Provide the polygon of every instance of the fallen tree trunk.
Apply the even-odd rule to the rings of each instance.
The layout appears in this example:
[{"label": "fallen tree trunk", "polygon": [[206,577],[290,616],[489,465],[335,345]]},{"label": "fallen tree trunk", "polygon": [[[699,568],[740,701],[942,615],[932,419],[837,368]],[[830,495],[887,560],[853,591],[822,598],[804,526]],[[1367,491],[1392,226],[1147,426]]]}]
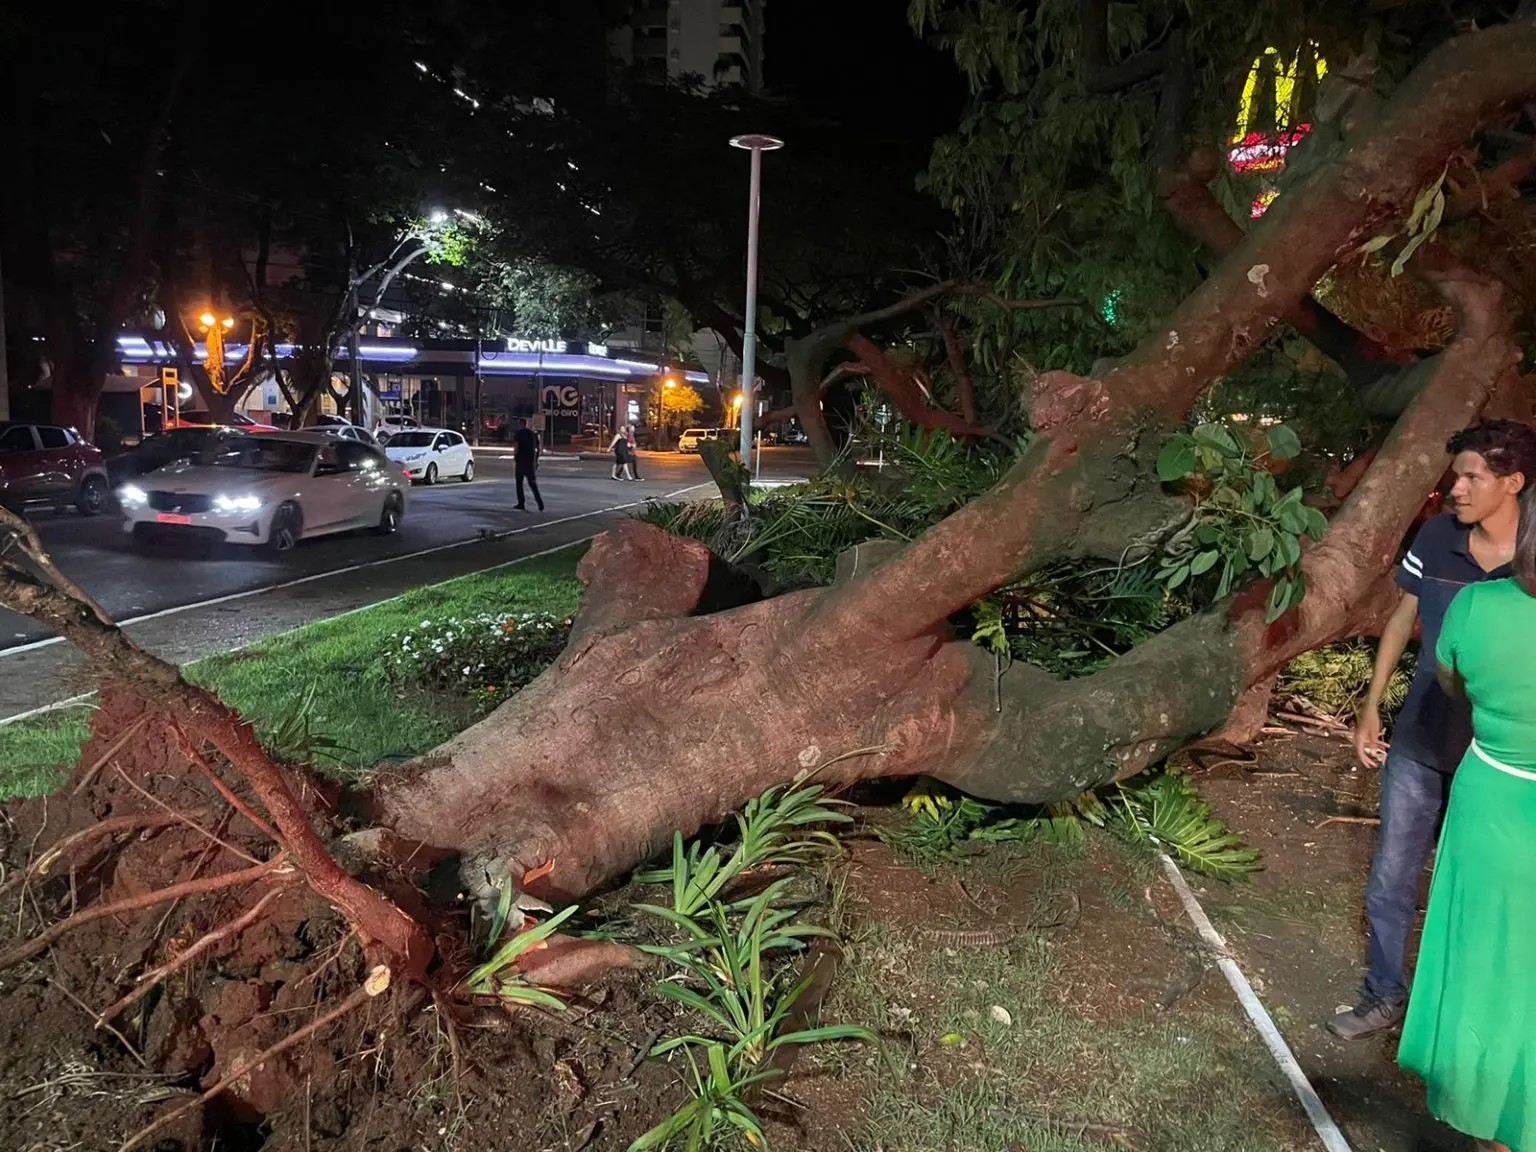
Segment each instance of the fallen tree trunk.
[{"label": "fallen tree trunk", "polygon": [[1247,688],[1273,675],[1293,654],[1355,631],[1391,588],[1385,579],[1402,536],[1444,467],[1443,443],[1512,372],[1516,353],[1503,327],[1497,289],[1452,268],[1439,281],[1463,314],[1460,335],[1445,352],[1420,366],[1427,380],[1320,545],[1304,561],[1310,592],[1300,611],[1265,628],[1266,586],[1249,589],[1225,608],[1188,619],[1092,676],[1065,682],[1025,667],[997,680],[990,658],[950,634],[949,618],[1018,576],[1067,560],[1095,557],[1130,563],[1156,549],[1188,512],[1160,491],[1149,467],[1163,428],[1180,423],[1207,386],[1241,362],[1306,297],[1323,274],[1405,207],[1479,125],[1536,84],[1536,22],[1461,36],[1431,55],[1351,145],[1286,194],[1211,276],[1135,354],[1097,379],[1052,372],[1042,377],[1033,403],[1034,443],[1000,485],[899,551],[859,549],[836,586],[704,615],[695,614],[711,563],[705,548],[678,541],[663,549],[637,524],[602,538],[583,563],[587,604],[565,656],[529,689],[382,789],[379,816],[404,837],[463,854],[465,883],[476,890],[555,860],[542,894],[571,897],[603,883],[653,853],[676,828],[689,833],[794,772],[819,768],[832,781],[927,772],[983,796],[1012,801],[1051,801],[1144,767],[1222,724]]}]

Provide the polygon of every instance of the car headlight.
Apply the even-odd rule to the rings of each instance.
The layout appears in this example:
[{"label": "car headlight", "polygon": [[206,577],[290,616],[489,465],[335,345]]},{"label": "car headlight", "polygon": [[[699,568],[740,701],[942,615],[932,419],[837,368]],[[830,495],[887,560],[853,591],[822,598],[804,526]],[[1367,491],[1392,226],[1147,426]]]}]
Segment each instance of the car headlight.
[{"label": "car headlight", "polygon": [[148,500],[147,493],[137,485],[127,484],[120,487],[117,491],[117,496],[121,505],[125,507],[141,507],[147,504]]},{"label": "car headlight", "polygon": [[221,512],[256,512],[263,506],[257,497],[248,495],[230,496],[221,494],[215,496],[213,503],[215,510]]}]

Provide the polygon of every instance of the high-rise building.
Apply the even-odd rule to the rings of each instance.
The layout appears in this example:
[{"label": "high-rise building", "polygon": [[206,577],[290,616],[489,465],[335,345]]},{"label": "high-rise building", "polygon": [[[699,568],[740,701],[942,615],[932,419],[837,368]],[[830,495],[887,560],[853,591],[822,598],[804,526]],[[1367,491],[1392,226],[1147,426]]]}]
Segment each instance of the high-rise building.
[{"label": "high-rise building", "polygon": [[763,11],[767,0],[632,0],[627,20],[611,31],[609,41],[610,54],[625,65],[634,67],[644,79],[657,83],[697,76],[707,88],[740,87],[759,95],[763,86]]}]

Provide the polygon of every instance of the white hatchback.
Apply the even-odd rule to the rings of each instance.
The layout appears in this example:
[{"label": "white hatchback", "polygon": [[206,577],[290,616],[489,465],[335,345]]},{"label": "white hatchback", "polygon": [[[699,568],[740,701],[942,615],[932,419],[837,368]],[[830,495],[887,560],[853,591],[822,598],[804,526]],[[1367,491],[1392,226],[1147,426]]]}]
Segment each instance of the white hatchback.
[{"label": "white hatchback", "polygon": [[409,483],[402,470],[373,447],[320,433],[299,431],[236,436],[223,440],[206,454],[192,460],[182,460],[139,477],[116,490],[125,519],[124,529],[139,540],[155,534],[214,539],[227,543],[268,546],[275,551],[287,551],[302,538],[370,527],[387,535],[397,529],[405,513]]},{"label": "white hatchback", "polygon": [[717,440],[721,438],[723,432],[719,429],[689,428],[683,432],[678,441],[677,451],[681,453],[698,452],[700,444],[705,440]]},{"label": "white hatchback", "polygon": [[465,482],[474,480],[475,464],[471,447],[460,433],[448,429],[416,428],[401,431],[391,436],[384,448],[386,455],[404,468],[410,480],[432,485],[443,479],[455,477]]}]

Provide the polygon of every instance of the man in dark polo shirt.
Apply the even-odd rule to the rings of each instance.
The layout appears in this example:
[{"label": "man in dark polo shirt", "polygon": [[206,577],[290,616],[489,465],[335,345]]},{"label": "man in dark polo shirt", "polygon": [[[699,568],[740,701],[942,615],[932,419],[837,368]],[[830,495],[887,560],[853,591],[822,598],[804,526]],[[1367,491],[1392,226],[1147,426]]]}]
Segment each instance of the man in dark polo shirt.
[{"label": "man in dark polo shirt", "polygon": [[[1382,634],[1371,685],[1356,726],[1356,752],[1365,767],[1384,765],[1381,780],[1381,823],[1365,896],[1370,935],[1369,966],[1360,1003],[1328,1020],[1329,1031],[1343,1039],[1357,1039],[1395,1027],[1404,1017],[1407,996],[1406,953],[1422,878],[1448,799],[1451,777],[1471,741],[1471,713],[1466,700],[1446,695],[1437,682],[1433,655],[1445,614],[1455,594],[1470,583],[1508,577],[1519,523],[1518,497],[1528,478],[1536,483],[1536,430],[1513,421],[1487,421],[1454,436],[1448,444],[1455,481],[1446,501],[1449,512],[1424,523],[1395,575],[1403,596]],[[1382,739],[1381,697],[1418,621],[1421,628],[1421,658],[1388,747]]]},{"label": "man in dark polo shirt", "polygon": [[513,437],[516,491],[517,497],[516,510],[526,510],[525,483],[531,490],[539,510],[543,511],[545,507],[536,479],[537,465],[541,449],[538,436],[530,427],[527,419],[520,417]]}]

